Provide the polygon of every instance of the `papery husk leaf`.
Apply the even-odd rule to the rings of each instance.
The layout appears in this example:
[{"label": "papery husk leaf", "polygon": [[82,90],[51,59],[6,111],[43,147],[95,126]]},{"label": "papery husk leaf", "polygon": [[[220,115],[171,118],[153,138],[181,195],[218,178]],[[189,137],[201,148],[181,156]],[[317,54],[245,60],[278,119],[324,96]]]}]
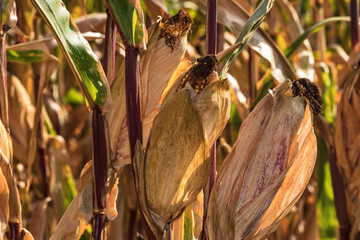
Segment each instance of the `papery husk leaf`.
[{"label": "papery husk leaf", "polygon": [[[137,209],[137,200],[134,182],[133,181],[131,164],[121,169],[119,173],[119,190],[118,197],[116,203],[116,208],[118,212],[118,217],[109,223],[108,234],[108,239],[126,239],[128,238],[133,239],[137,230],[139,219],[139,215]],[[132,237],[131,233],[134,234]]]},{"label": "papery husk leaf", "polygon": [[107,120],[109,128],[109,136],[110,148],[112,152],[116,153],[118,141],[119,141],[119,137],[124,127],[127,132],[127,127],[125,126],[126,112],[125,86],[125,61],[123,61],[119,69],[118,73],[111,86],[111,92],[112,104],[110,108],[107,116]]},{"label": "papery husk leaf", "polygon": [[46,238],[45,232],[46,232],[47,225],[51,224],[51,222],[56,219],[51,219],[51,217],[49,214],[49,202],[50,204],[52,198],[48,197],[43,200],[38,201],[32,204],[31,214],[29,220],[28,218],[27,226],[30,231],[36,239],[41,239]]},{"label": "papery husk leaf", "polygon": [[28,151],[29,151],[29,142],[31,133],[31,129],[33,129],[34,124],[35,108],[28,93],[25,88],[17,77],[13,75],[10,75],[8,83],[9,105],[9,114],[11,134],[12,134],[13,146],[16,150],[14,153],[14,157],[20,161],[20,163],[26,164]]},{"label": "papery husk leaf", "polygon": [[229,80],[222,80],[216,81],[210,84],[203,90],[199,94],[194,100],[195,103],[200,113],[203,124],[208,140],[209,145],[212,146],[220,135],[228,121],[230,117],[231,98],[230,93],[230,89]]},{"label": "papery husk leaf", "polygon": [[276,194],[276,195],[261,221],[260,225],[257,230],[254,236],[254,239],[262,239],[268,235],[276,229],[282,219],[287,215],[298,200],[305,189],[314,169],[317,154],[316,143],[316,138],[312,129],[312,117],[309,109],[309,105],[307,105],[305,110],[304,119],[298,129],[301,131],[292,141],[292,145],[290,148],[290,154],[289,158],[294,160],[289,167],[285,178]]},{"label": "papery husk leaf", "polygon": [[2,240],[7,228],[9,217],[9,190],[7,182],[5,177],[0,168],[0,239]]},{"label": "papery husk leaf", "polygon": [[116,204],[116,202],[118,194],[118,184],[119,178],[115,175],[117,174],[113,174],[108,181],[110,183],[109,184],[107,192],[108,194],[106,198],[106,206],[105,213],[108,220],[111,221],[115,219],[118,215]]},{"label": "papery husk leaf", "polygon": [[[147,121],[146,118],[156,109],[156,105],[160,100],[171,76],[178,66],[185,53],[187,40],[187,30],[178,40],[178,44],[172,48],[166,44],[164,37],[160,37],[161,32],[164,25],[160,20],[148,30],[149,38],[147,49],[140,52],[140,75],[142,84],[143,98],[143,121]],[[118,164],[119,166],[129,164],[131,160],[127,158],[130,154],[127,137],[128,132],[125,121],[126,116],[125,85],[125,62],[123,62],[114,83],[111,87],[112,99],[112,105],[108,117],[111,150],[116,153],[118,160],[125,158],[127,162]],[[145,139],[148,136],[143,133]],[[144,144],[146,147],[146,140]],[[126,145],[124,150],[124,145]]]},{"label": "papery husk leaf", "polygon": [[[69,239],[80,239],[87,226],[91,221],[93,217],[93,182],[92,160],[85,165],[82,172],[77,186],[78,190],[78,193],[72,201],[60,221],[50,239],[52,240]],[[113,173],[109,173],[110,177],[109,185],[107,186],[109,195],[107,195],[106,206],[105,212],[108,219],[111,220],[115,219],[117,215],[116,204],[117,193],[118,189],[117,185],[118,181],[118,177]]]},{"label": "papery husk leaf", "polygon": [[0,167],[4,176],[5,176],[8,186],[10,195],[9,196],[9,221],[15,223],[21,223],[21,205],[19,193],[16,184],[15,180],[15,176],[13,174],[13,170],[10,163],[8,159],[4,154],[0,148]]},{"label": "papery husk leaf", "polygon": [[187,42],[187,35],[188,31],[184,32],[182,36],[178,39],[176,44],[173,48],[166,44],[165,37],[161,37],[160,34],[165,23],[159,22],[153,25],[149,30],[149,36],[148,49],[142,53],[145,55],[141,58],[141,63],[140,68],[144,94],[143,104],[144,104],[145,115],[148,115],[155,108],[161,97],[168,83],[170,78],[180,63],[185,54]]},{"label": "papery husk leaf", "polygon": [[293,97],[290,91],[290,80],[276,88],[273,95],[269,93],[249,115],[241,126],[237,140],[230,154],[225,160],[216,180],[211,196],[207,224],[207,233],[210,239],[260,239],[275,230],[280,221],[297,201],[303,191],[312,173],[316,158],[316,139],[312,129],[312,115],[309,109],[309,105],[303,97]]},{"label": "papery husk leaf", "polygon": [[360,226],[360,219],[357,213],[360,212],[360,183],[359,179],[360,169],[359,165],[360,161],[360,115],[358,111],[360,104],[359,90],[360,78],[360,71],[357,70],[346,80],[340,101],[338,105],[338,110],[336,122],[335,140],[335,144],[337,159],[337,164],[342,174],[347,195],[348,209],[350,220],[353,224],[351,234],[353,238],[357,233]]},{"label": "papery husk leaf", "polygon": [[[116,157],[115,161],[111,163],[115,169],[119,169],[126,165],[131,164],[130,151],[130,147],[128,139],[128,134],[127,127],[126,125],[121,129],[117,144],[117,148]],[[147,144],[150,132],[153,125],[154,118],[156,117],[159,112],[160,109],[155,109],[155,110],[146,116],[144,118],[142,123],[143,131],[143,145]]]},{"label": "papery husk leaf", "polygon": [[147,148],[144,164],[144,178],[146,202],[151,217],[156,224],[160,231],[163,231],[167,224],[179,216],[185,207],[194,200],[201,190],[205,187],[209,172],[209,150],[206,136],[199,111],[191,99],[189,90],[183,90],[174,95],[161,110],[154,122]]},{"label": "papery husk leaf", "polygon": [[[88,191],[83,192],[86,187],[92,185],[92,162],[88,162],[84,167],[77,186],[78,190],[78,194],[74,198],[62,217],[55,230],[51,235],[50,240],[77,239],[77,236],[81,236],[92,216],[91,214],[86,214],[82,214],[82,218],[85,215],[89,217],[85,220],[80,217],[80,209],[81,199],[84,199],[83,194],[88,193]],[[92,203],[92,194],[90,193],[88,201]],[[92,211],[92,204],[88,211]],[[82,206],[82,211],[84,211],[84,206]]]},{"label": "papery husk leaf", "polygon": [[11,140],[9,132],[8,132],[3,124],[3,123],[0,119],[0,149],[7,159],[11,159],[11,153],[12,155],[11,148]]},{"label": "papery husk leaf", "polygon": [[44,132],[43,126],[39,126],[39,122],[41,117],[42,107],[43,106],[42,101],[42,92],[45,87],[50,79],[50,78],[46,76],[46,75],[48,71],[48,66],[45,64],[41,64],[40,69],[40,73],[39,88],[37,94],[37,101],[36,103],[34,116],[33,123],[34,124],[32,129],[31,130],[29,141],[29,146],[27,156],[27,177],[28,175],[26,190],[29,191],[32,179],[32,166],[35,160],[37,147],[37,143],[38,127],[41,127],[40,132],[42,130],[45,137],[47,132]]}]

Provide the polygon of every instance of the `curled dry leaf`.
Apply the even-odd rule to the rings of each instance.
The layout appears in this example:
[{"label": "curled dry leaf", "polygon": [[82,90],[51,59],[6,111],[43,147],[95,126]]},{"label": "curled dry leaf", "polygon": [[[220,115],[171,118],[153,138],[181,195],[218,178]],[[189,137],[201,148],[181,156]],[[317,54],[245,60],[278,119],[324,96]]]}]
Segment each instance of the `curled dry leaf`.
[{"label": "curled dry leaf", "polygon": [[12,160],[12,152],[11,154],[12,147],[11,140],[9,136],[7,131],[0,120],[0,138],[1,142],[0,147],[0,168],[2,173],[5,177],[6,181],[9,191],[9,199],[8,203],[9,209],[9,221],[15,223],[21,223],[21,205],[19,193],[16,185],[15,178],[13,172],[11,160]]},{"label": "curled dry leaf", "polygon": [[347,195],[349,216],[352,223],[352,236],[357,234],[360,224],[359,211],[360,213],[360,193],[359,189],[360,185],[359,179],[360,169],[360,115],[358,110],[360,106],[360,84],[360,72],[357,68],[350,76],[345,83],[340,102],[338,105],[338,111],[336,123],[335,140],[335,144],[337,159],[337,164],[342,174]]},{"label": "curled dry leaf", "polygon": [[206,222],[206,232],[209,239],[263,239],[276,229],[281,220],[292,208],[304,190],[313,170],[316,158],[316,138],[313,132],[312,123],[312,115],[308,100],[304,97],[295,97],[290,89],[291,81],[286,81],[263,99],[249,115],[241,126],[237,140],[231,152],[225,160],[221,168],[215,183],[210,199],[208,216]]},{"label": "curled dry leaf", "polygon": [[[93,189],[92,181],[93,177],[92,160],[85,165],[82,171],[77,187],[78,189],[78,193],[72,201],[68,208],[66,210],[52,235],[51,234],[50,240],[75,239],[80,239],[80,238],[93,217],[93,203],[92,199]],[[107,219],[111,220],[115,219],[117,215],[116,204],[118,186],[117,188],[118,180],[117,174],[110,170],[107,191],[108,195],[106,198],[106,208],[105,210]]]}]

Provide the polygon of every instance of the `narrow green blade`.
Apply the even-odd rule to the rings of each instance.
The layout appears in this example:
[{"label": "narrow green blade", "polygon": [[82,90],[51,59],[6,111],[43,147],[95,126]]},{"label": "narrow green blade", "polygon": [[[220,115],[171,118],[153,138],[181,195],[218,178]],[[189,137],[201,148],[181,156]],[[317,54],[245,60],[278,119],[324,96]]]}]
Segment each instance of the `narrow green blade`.
[{"label": "narrow green blade", "polygon": [[350,22],[350,17],[332,17],[325,19],[317,23],[303,32],[284,52],[284,54],[288,59],[296,50],[309,35],[313,33],[316,33],[320,28],[332,23],[342,21],[346,21]]},{"label": "narrow green blade", "polygon": [[[140,45],[143,40],[145,36],[145,30],[143,22],[143,16],[140,4],[136,1],[130,0],[106,0],[109,9],[114,20],[117,25],[117,27],[121,29],[123,36],[127,42],[125,45],[129,45],[128,44],[136,46]],[[135,2],[135,6],[134,7],[133,2]]]},{"label": "narrow green blade", "polygon": [[93,52],[89,44],[81,34],[61,0],[31,0],[31,1],[43,18],[52,32],[75,75],[84,94],[91,108],[101,109],[104,113],[109,108],[110,102],[110,89],[104,72],[100,62],[96,55]]},{"label": "narrow green blade", "polygon": [[221,77],[223,78],[225,77],[228,70],[232,61],[237,57],[253,36],[255,32],[258,28],[265,18],[267,14],[271,9],[273,5],[274,1],[275,0],[263,0],[257,8],[253,14],[248,20],[244,26],[238,38],[235,43],[236,44],[238,45],[236,49],[232,52],[225,56],[225,58],[219,60],[220,63],[226,59],[225,63],[221,71]]},{"label": "narrow green blade", "polygon": [[36,50],[20,51],[8,50],[7,49],[6,54],[7,61],[12,62],[23,62],[28,63],[41,62],[47,59],[47,57],[42,50]]}]

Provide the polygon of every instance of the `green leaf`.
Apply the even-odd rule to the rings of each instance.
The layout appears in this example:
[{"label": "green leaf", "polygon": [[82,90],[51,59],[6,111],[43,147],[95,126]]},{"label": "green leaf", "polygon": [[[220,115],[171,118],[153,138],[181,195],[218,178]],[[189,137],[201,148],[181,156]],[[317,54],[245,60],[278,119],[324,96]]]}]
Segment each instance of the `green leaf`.
[{"label": "green leaf", "polygon": [[47,59],[47,57],[42,50],[36,50],[20,51],[8,50],[7,49],[6,54],[7,61],[12,62],[21,62],[28,63],[41,62]]},{"label": "green leaf", "polygon": [[317,216],[319,231],[319,235],[320,239],[325,239],[330,240],[336,239],[336,235],[338,224],[338,222],[334,202],[334,198],[332,186],[332,182],[330,169],[330,165],[328,159],[328,151],[326,146],[322,138],[318,142],[318,183],[317,206]]},{"label": "green leaf", "polygon": [[66,94],[63,99],[64,103],[65,103],[71,106],[75,109],[79,107],[80,105],[84,103],[84,99],[80,92],[75,89],[76,88],[71,88]]},{"label": "green leaf", "polygon": [[184,212],[183,221],[183,240],[190,240],[194,239],[193,228],[193,218],[191,208],[189,205],[185,210]]},{"label": "green leaf", "polygon": [[96,55],[93,52],[89,44],[81,34],[63,3],[59,0],[31,0],[32,3],[41,15],[54,35],[74,74],[78,82],[83,93],[88,101],[91,108],[97,108],[107,112],[110,104],[110,89],[104,72],[100,62]]},{"label": "green leaf", "polygon": [[255,32],[258,28],[265,18],[267,14],[271,9],[273,5],[274,1],[275,0],[263,0],[257,8],[253,14],[248,20],[244,26],[238,38],[235,43],[237,45],[236,49],[232,52],[228,54],[223,58],[219,59],[219,63],[225,60],[226,59],[225,63],[220,73],[221,77],[223,78],[225,77],[228,70],[232,61],[237,57],[253,36]]},{"label": "green leaf", "polygon": [[315,33],[322,27],[328,24],[341,21],[350,21],[350,17],[333,17],[322,20],[308,29],[303,32],[284,52],[285,56],[288,58],[293,54],[300,45],[310,34]]},{"label": "green leaf", "polygon": [[335,99],[336,89],[336,83],[334,79],[334,74],[331,68],[324,63],[320,63],[320,72],[322,80],[323,85],[322,88],[322,96],[324,105],[323,109],[323,113],[326,120],[328,123],[333,124],[336,118],[336,106],[337,104]]},{"label": "green leaf", "polygon": [[132,45],[136,46],[140,45],[144,38],[145,34],[145,30],[144,25],[142,20],[143,18],[143,14],[141,10],[140,3],[136,8],[133,4],[134,0],[106,0],[108,7],[113,18],[117,26],[121,31],[126,41],[125,45]]}]

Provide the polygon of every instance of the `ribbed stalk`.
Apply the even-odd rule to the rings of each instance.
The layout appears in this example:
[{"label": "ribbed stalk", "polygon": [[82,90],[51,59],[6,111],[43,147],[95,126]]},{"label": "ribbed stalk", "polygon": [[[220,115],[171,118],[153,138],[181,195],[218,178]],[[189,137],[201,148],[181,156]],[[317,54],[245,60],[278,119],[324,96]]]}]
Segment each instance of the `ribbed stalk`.
[{"label": "ribbed stalk", "polygon": [[[8,104],[7,81],[7,70],[6,53],[5,42],[6,38],[6,34],[3,28],[2,18],[0,16],[0,73],[0,114],[1,120],[8,131],[9,131],[9,127]],[[20,223],[9,222],[9,240],[20,240]],[[0,13],[2,13],[3,2],[4,1],[0,0]],[[8,160],[12,163],[12,158]],[[14,209],[10,209],[10,211],[14,211]]]},{"label": "ribbed stalk", "polygon": [[10,240],[20,240],[20,225],[19,223],[15,223],[9,222],[10,234]]},{"label": "ribbed stalk", "polygon": [[358,0],[351,0],[350,3],[350,9],[351,27],[351,43],[352,47],[355,47],[359,40],[359,28],[358,24],[359,12],[359,7]]},{"label": "ribbed stalk", "polygon": [[[206,26],[206,48],[207,54],[216,54],[217,46],[217,0],[208,0],[207,3]],[[207,215],[208,209],[208,205],[210,197],[211,191],[215,182],[216,176],[216,141],[212,147],[211,146],[210,153],[210,172],[208,182],[204,190],[204,203],[203,226],[205,226],[205,222]],[[205,234],[203,236],[205,239]]]},{"label": "ribbed stalk", "polygon": [[[8,107],[7,91],[7,69],[6,56],[5,39],[6,33],[3,32],[2,23],[1,19],[0,21],[0,69],[1,73],[0,90],[0,113],[1,119],[4,125],[8,130],[9,126]],[[2,0],[0,0],[0,9],[2,12]]]},{"label": "ribbed stalk", "polygon": [[332,183],[334,194],[335,207],[339,224],[340,236],[340,240],[350,240],[350,232],[351,226],[348,214],[346,199],[345,193],[344,184],[336,163],[336,154],[334,146],[329,146],[328,149]]},{"label": "ribbed stalk", "polygon": [[106,72],[106,75],[109,82],[110,85],[114,79],[115,73],[115,60],[116,40],[116,28],[114,23],[108,10],[106,10],[107,15],[106,28],[104,46],[103,68]]},{"label": "ribbed stalk", "polygon": [[93,198],[94,202],[93,206],[94,216],[92,239],[97,240],[101,240],[102,231],[104,227],[105,216],[106,200],[105,198],[106,194],[106,189],[107,173],[109,153],[107,135],[107,130],[106,123],[101,113],[98,109],[93,109],[92,114],[92,120],[93,150],[93,160],[94,182],[94,189],[95,189]]},{"label": "ribbed stalk", "polygon": [[258,78],[257,70],[258,68],[258,64],[257,57],[253,50],[249,48],[248,50],[249,54],[249,62],[248,66],[249,78],[249,106],[251,106],[256,96],[256,82]]}]

